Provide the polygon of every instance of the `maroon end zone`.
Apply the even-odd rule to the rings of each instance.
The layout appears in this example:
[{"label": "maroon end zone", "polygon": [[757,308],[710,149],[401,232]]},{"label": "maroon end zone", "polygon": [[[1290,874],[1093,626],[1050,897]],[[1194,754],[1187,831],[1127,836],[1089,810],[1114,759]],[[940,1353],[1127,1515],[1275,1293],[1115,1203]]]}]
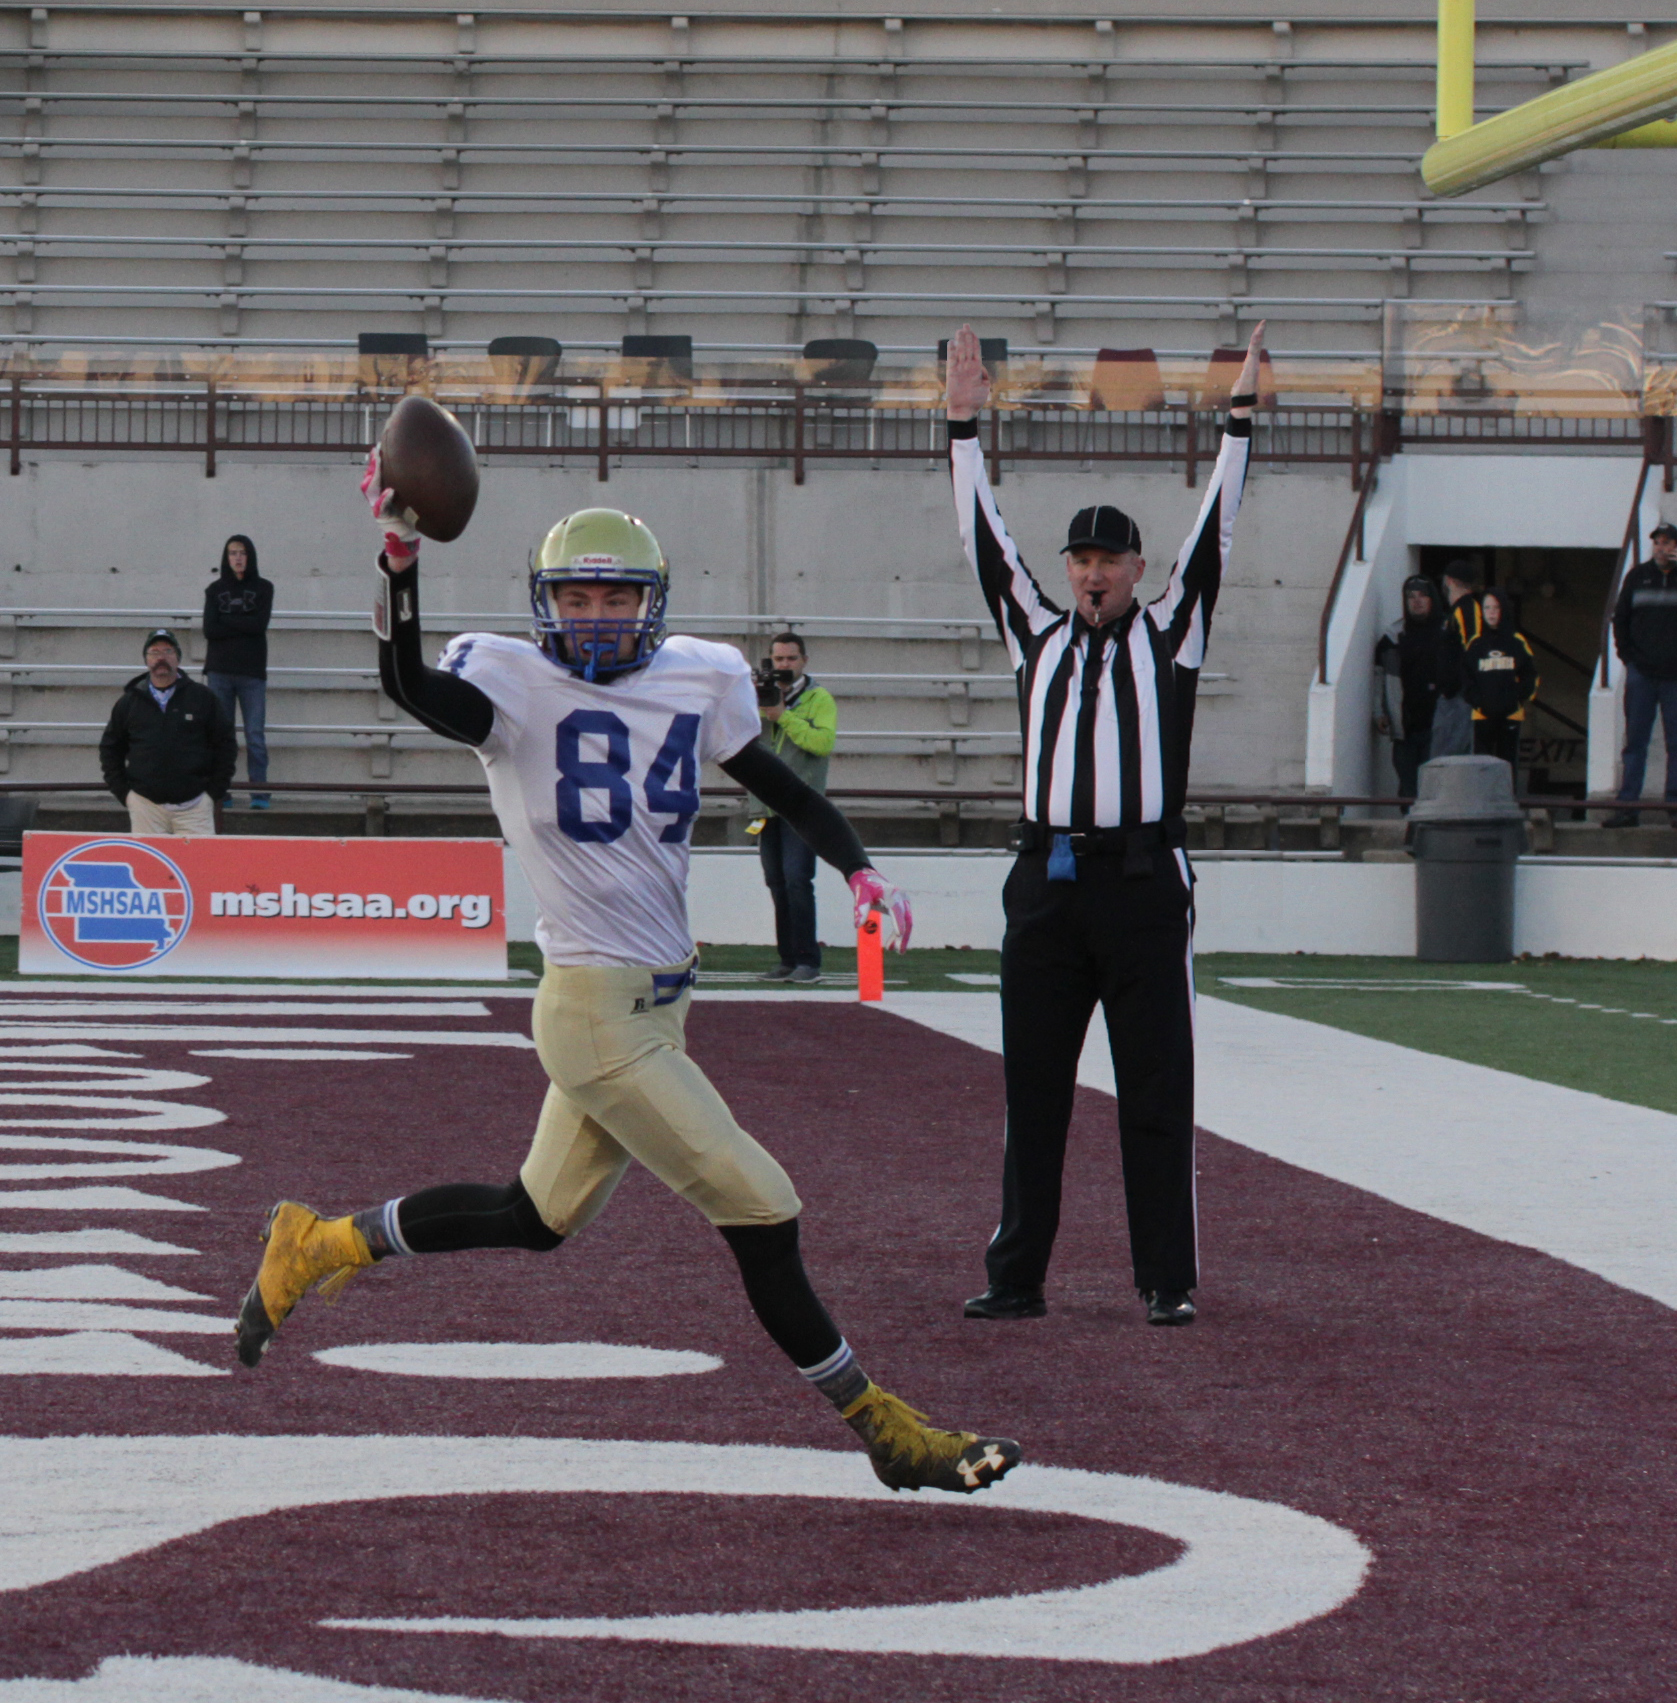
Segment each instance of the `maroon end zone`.
[{"label": "maroon end zone", "polygon": [[[807,1204],[804,1246],[814,1280],[871,1372],[941,1422],[1018,1435],[1032,1461],[1170,1480],[1284,1504],[1349,1528],[1375,1557],[1362,1591],[1337,1612],[1272,1637],[1186,1660],[1144,1667],[333,1631],[321,1619],[418,1615],[624,1615],[928,1601],[1069,1587],[1165,1567],[1178,1546],[1156,1533],[920,1497],[882,1505],[668,1496],[486,1496],[338,1504],[241,1520],[53,1584],[0,1596],[0,1677],[77,1678],[112,1654],[217,1655],[356,1683],[495,1699],[804,1699],[1141,1700],[1663,1700],[1673,1693],[1674,1355],[1672,1312],[1557,1261],[1468,1233],[1214,1138],[1202,1145],[1203,1313],[1192,1331],[1149,1331],[1129,1287],[1110,1099],[1081,1093],[1048,1319],[1005,1326],[962,1320],[996,1208],[1001,1062],[886,1013],[831,1004],[697,1006],[692,1047],[742,1118],[787,1163]],[[152,1338],[236,1374],[227,1378],[15,1377],[0,1379],[0,1430],[12,1436],[391,1433],[665,1439],[846,1449],[850,1437],[757,1332],[719,1237],[645,1175],[632,1173],[604,1218],[556,1255],[463,1255],[392,1263],[357,1280],[335,1309],[306,1301],[258,1372],[237,1369],[230,1336]],[[281,1194],[340,1211],[444,1179],[510,1177],[520,1159],[544,1081],[531,1053],[418,1046],[411,1061],[327,1064],[195,1058],[183,1044],[119,1044],[148,1063],[215,1077],[188,1097],[227,1111],[227,1123],[178,1137],[241,1154],[234,1168],[124,1182],[216,1209],[205,1215],[4,1213],[7,1230],[112,1225],[201,1249],[201,1259],[113,1256],[109,1263],[213,1296],[229,1319],[255,1268],[263,1212]],[[380,1375],[321,1365],[310,1351],[335,1344],[451,1340],[626,1343],[715,1353],[722,1371],[674,1378],[484,1383]],[[509,1000],[481,1028],[527,1023],[527,1005]],[[367,1029],[472,1026],[368,1018]],[[11,1270],[67,1262],[8,1254]]]}]

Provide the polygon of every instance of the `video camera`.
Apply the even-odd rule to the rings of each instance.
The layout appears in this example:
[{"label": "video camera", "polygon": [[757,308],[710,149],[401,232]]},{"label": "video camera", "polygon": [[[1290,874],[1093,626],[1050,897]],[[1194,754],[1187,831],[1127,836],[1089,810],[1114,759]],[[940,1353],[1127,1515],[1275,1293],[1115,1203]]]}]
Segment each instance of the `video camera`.
[{"label": "video camera", "polygon": [[759,707],[775,707],[784,704],[786,691],[794,683],[796,676],[792,670],[775,668],[772,658],[764,658],[752,675]]}]

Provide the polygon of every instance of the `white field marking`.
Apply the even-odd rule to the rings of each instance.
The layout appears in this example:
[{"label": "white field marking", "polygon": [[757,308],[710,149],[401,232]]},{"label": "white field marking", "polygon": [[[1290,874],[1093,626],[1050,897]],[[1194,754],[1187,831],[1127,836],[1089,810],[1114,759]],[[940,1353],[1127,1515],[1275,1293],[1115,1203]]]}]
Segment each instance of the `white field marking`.
[{"label": "white field marking", "polygon": [[54,1189],[0,1190],[0,1210],[44,1210],[68,1213],[126,1211],[202,1213],[207,1207],[123,1186],[85,1186]]},{"label": "white field marking", "polygon": [[1644,1013],[1580,1002],[1575,998],[1550,994],[1519,983],[1494,981],[1457,981],[1441,979],[1349,979],[1306,977],[1218,977],[1219,984],[1232,987],[1286,991],[1416,992],[1463,991],[1511,992],[1537,1001],[1575,1006],[1577,1010],[1669,1022],[1677,1019],[1661,1019],[1657,1013]]},{"label": "white field marking", "polygon": [[[1677,1116],[1203,995],[1196,1004],[1196,1121],[1225,1138],[1469,1230],[1545,1253],[1672,1307],[1677,1307],[1677,1241],[1670,1228],[1677,1201]],[[889,1010],[992,1052],[1001,1052],[999,1003],[960,994],[908,994],[887,1000]],[[1077,1077],[1084,1086],[1116,1092],[1106,1038],[1099,1019],[1092,1023]]]},{"label": "white field marking", "polygon": [[0,1271],[0,1298],[35,1300],[206,1301],[213,1298],[134,1273],[117,1266],[101,1264],[74,1264],[19,1271]]},{"label": "white field marking", "polygon": [[29,1232],[0,1231],[0,1254],[83,1254],[165,1256],[197,1255],[199,1250],[154,1240],[133,1232],[119,1229],[86,1227],[67,1231]]},{"label": "white field marking", "polygon": [[365,1060],[407,1060],[413,1057],[412,1053],[322,1048],[215,1048],[191,1050],[192,1056],[267,1061],[304,1061],[335,1062]]},{"label": "white field marking", "polygon": [[503,1031],[431,1031],[178,1024],[111,1024],[66,1020],[31,1024],[8,1021],[0,1023],[0,1041],[45,1040],[68,1037],[136,1043],[324,1044],[410,1047],[436,1045],[533,1050],[534,1044],[528,1035]]},{"label": "white field marking", "polygon": [[210,982],[136,981],[125,978],[74,980],[0,980],[0,997],[55,995],[99,1000],[150,996],[157,999],[206,998],[225,1001],[298,997],[343,1000],[383,1000],[396,999],[443,1000],[503,998],[533,999],[533,987],[507,985],[389,984],[341,985],[329,979],[310,983]]},{"label": "white field marking", "polygon": [[1530,991],[1524,984],[1505,981],[1475,981],[1419,978],[1359,979],[1324,977],[1248,976],[1220,976],[1216,979],[1222,985],[1247,989],[1277,989],[1299,991],[1358,991],[1381,992],[1489,991],[1526,993]]},{"label": "white field marking", "polygon": [[24,1679],[0,1680],[0,1703],[230,1703],[425,1703],[495,1703],[494,1699],[447,1696],[433,1692],[353,1684],[315,1675],[257,1665],[226,1657],[107,1657],[93,1674],[73,1680]]},{"label": "white field marking", "polygon": [[35,1150],[122,1155],[116,1159],[97,1161],[65,1161],[0,1164],[0,1178],[15,1180],[74,1177],[181,1174],[228,1167],[242,1163],[240,1156],[202,1147],[83,1137],[13,1136],[0,1136],[0,1150]]},{"label": "white field marking", "polygon": [[77,1043],[0,1046],[0,1059],[18,1058],[141,1058],[140,1054]]},{"label": "white field marking", "polygon": [[231,1340],[235,1322],[231,1315],[223,1317],[143,1306],[89,1301],[29,1300],[0,1300],[0,1330],[59,1331],[108,1331],[225,1336]]},{"label": "white field marking", "polygon": [[341,1000],[255,1000],[232,998],[209,1002],[162,1000],[111,999],[103,1001],[23,1000],[0,997],[0,1020],[92,1017],[109,1020],[137,1017],[186,1017],[224,1021],[232,1018],[285,1016],[426,1017],[486,1018],[492,1014],[481,1001],[391,1001],[360,1004]]},{"label": "white field marking", "polygon": [[431,1378],[552,1380],[659,1377],[710,1372],[722,1368],[723,1360],[705,1353],[593,1342],[528,1343],[443,1342],[435,1343],[384,1343],[341,1346],[314,1352],[314,1358],[328,1365],[375,1373]]},{"label": "white field marking", "polygon": [[137,1092],[173,1092],[205,1086],[213,1080],[206,1075],[134,1065],[97,1064],[60,1060],[0,1058],[0,1083],[36,1091],[119,1090]]},{"label": "white field marking", "polygon": [[[228,1521],[293,1507],[440,1495],[524,1494],[778,1496],[897,1505],[858,1451],[519,1436],[201,1436],[0,1438],[0,1589],[24,1589],[103,1566]],[[1031,1511],[1159,1531],[1187,1545],[1167,1568],[1084,1587],[969,1600],[832,1610],[555,1621],[335,1620],[333,1628],[498,1632],[519,1636],[597,1637],[702,1644],[1133,1663],[1178,1659],[1261,1638],[1333,1611],[1358,1591],[1371,1558],[1352,1532],[1278,1504],[1151,1479],[1028,1465],[974,1499],[936,1497],[931,1507]]]},{"label": "white field marking", "polygon": [[982,988],[999,988],[1001,981],[1000,973],[972,972],[946,972],[947,979],[960,983]]},{"label": "white field marking", "polygon": [[[98,1112],[108,1115],[87,1117],[0,1116],[0,1128],[67,1129],[130,1129],[150,1132],[208,1127],[225,1121],[226,1114],[214,1108],[131,1097],[76,1093],[0,1091],[0,1115],[35,1105]],[[26,1145],[16,1140],[0,1138],[0,1146]]]},{"label": "white field marking", "polygon": [[[231,1375],[228,1369],[216,1368],[121,1331],[80,1331],[65,1335],[0,1339],[0,1376],[82,1375],[135,1377],[140,1376],[215,1377]],[[0,1697],[13,1695],[0,1684]]]}]

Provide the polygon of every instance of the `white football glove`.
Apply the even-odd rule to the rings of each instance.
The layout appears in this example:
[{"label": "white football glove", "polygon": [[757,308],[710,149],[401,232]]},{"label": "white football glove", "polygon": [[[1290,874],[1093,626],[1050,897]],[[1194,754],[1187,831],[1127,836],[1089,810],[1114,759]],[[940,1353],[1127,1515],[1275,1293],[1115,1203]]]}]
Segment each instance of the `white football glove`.
[{"label": "white football glove", "polygon": [[882,947],[906,952],[913,925],[912,908],[908,894],[888,881],[876,869],[864,868],[851,876],[848,881],[855,899],[855,925],[859,929],[865,925],[870,914],[877,911],[881,914]]},{"label": "white football glove", "polygon": [[405,566],[419,555],[420,536],[408,513],[396,507],[396,492],[383,484],[380,447],[376,443],[369,453],[360,488],[367,500],[382,534],[384,552],[394,566]]}]

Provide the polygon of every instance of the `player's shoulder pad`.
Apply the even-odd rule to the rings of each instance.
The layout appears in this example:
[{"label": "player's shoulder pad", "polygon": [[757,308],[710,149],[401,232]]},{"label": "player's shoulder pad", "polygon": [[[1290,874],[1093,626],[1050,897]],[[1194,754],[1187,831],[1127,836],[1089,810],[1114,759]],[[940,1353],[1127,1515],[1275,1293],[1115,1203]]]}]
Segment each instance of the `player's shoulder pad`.
[{"label": "player's shoulder pad", "polygon": [[669,636],[660,647],[660,654],[666,653],[688,664],[706,667],[730,676],[745,676],[751,674],[750,665],[740,651],[734,647],[683,634]]}]

